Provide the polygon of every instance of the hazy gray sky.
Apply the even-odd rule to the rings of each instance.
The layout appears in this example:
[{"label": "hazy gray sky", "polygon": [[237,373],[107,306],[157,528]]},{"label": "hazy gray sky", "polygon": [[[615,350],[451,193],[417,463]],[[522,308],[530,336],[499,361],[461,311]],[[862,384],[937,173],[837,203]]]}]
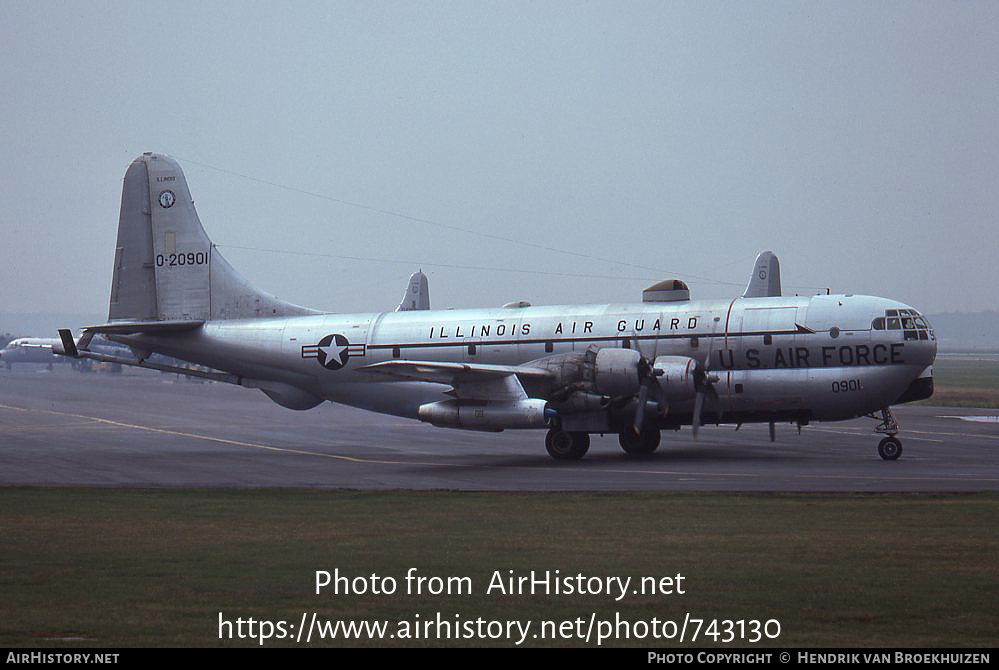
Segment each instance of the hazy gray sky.
[{"label": "hazy gray sky", "polygon": [[[892,296],[928,311],[997,309],[997,214],[999,210],[999,2],[590,3],[507,2],[206,3],[4,3],[0,20],[0,197],[0,310],[106,312],[122,176],[131,159],[146,149],[172,154],[183,164],[205,228],[231,262],[260,287],[301,304],[337,311],[393,309],[411,272],[423,263],[435,307],[495,305],[522,298],[537,304],[640,300],[640,290],[657,278],[677,276],[687,280],[695,298],[740,294],[757,251],[772,248],[780,257],[786,293],[831,285],[834,291]],[[270,253],[233,246],[409,261],[392,263]],[[332,197],[441,224],[433,225],[335,202]],[[322,195],[325,199],[235,176],[206,165]],[[551,275],[445,267],[441,264],[537,271]]]}]

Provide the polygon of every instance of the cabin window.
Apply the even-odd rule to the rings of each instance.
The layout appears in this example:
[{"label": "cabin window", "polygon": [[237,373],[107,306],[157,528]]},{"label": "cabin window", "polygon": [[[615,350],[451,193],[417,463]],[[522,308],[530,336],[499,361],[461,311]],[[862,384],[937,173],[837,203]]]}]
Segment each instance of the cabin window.
[{"label": "cabin window", "polygon": [[471,355],[475,355],[476,353],[476,345],[474,344],[469,344],[468,347],[468,354]]},{"label": "cabin window", "polygon": [[552,353],[554,349],[553,342],[548,341],[550,342],[545,342],[545,352],[548,353]]},{"label": "cabin window", "polygon": [[400,358],[401,356],[401,352],[400,347],[393,347],[392,354],[394,358]]},{"label": "cabin window", "polygon": [[764,345],[772,345],[772,341],[773,339],[771,334],[765,334],[763,337],[763,341]]},{"label": "cabin window", "polygon": [[630,339],[625,337],[622,341],[622,348],[626,349],[630,349]]},{"label": "cabin window", "polygon": [[734,385],[735,393],[740,394],[743,392],[743,384],[739,383],[738,383]]},{"label": "cabin window", "polygon": [[698,348],[699,344],[698,337],[693,335],[690,339],[690,346],[693,348]]}]

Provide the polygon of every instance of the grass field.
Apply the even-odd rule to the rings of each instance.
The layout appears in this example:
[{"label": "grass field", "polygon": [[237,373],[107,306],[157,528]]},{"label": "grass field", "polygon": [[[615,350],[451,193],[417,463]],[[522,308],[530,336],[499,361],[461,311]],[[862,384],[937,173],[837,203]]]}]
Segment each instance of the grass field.
[{"label": "grass field", "polygon": [[971,360],[948,358],[937,358],[933,366],[934,380],[934,393],[931,398],[920,403],[942,406],[954,406],[999,408],[999,360]]},{"label": "grass field", "polygon": [[[528,621],[621,617],[630,620],[701,618],[780,620],[781,637],[755,646],[992,646],[999,637],[997,572],[999,495],[585,494],[369,493],[272,490],[205,491],[0,488],[0,594],[0,646],[204,646],[257,644],[218,640],[218,616],[299,622],[303,612],[326,618],[413,620],[417,615]],[[569,596],[485,594],[493,571],[558,570],[563,575],[657,577],[684,575],[685,595]],[[400,589],[395,595],[340,596],[314,593],[315,570],[337,570],[346,575],[395,577]],[[459,596],[405,595],[405,576],[411,566],[424,576],[468,576],[473,593]],[[581,645],[580,641],[530,639],[524,646]],[[434,644],[434,641],[352,641],[350,645]],[[623,645],[677,646],[666,640],[622,640]],[[485,642],[450,639],[448,645],[481,645]]]}]

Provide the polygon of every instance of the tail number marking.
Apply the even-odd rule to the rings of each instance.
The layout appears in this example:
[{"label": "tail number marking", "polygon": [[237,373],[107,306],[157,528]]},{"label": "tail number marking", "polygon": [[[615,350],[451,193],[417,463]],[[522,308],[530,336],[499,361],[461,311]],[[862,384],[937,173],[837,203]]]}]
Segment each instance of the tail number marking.
[{"label": "tail number marking", "polygon": [[832,382],[832,392],[837,393],[863,390],[863,385],[861,379],[837,381]]},{"label": "tail number marking", "polygon": [[170,266],[168,267],[203,265],[208,264],[209,260],[209,252],[189,252],[187,253],[172,253],[167,255],[159,254],[156,257],[156,266],[159,267]]}]

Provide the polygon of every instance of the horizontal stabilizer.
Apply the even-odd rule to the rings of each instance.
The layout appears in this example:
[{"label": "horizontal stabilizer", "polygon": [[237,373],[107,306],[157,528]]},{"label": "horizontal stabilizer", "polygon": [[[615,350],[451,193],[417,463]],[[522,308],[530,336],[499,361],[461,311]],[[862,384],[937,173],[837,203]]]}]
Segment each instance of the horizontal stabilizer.
[{"label": "horizontal stabilizer", "polygon": [[204,321],[200,320],[179,320],[165,321],[121,321],[86,327],[85,331],[95,333],[130,334],[152,332],[167,332],[193,330],[203,325]]},{"label": "horizontal stabilizer", "polygon": [[[70,336],[70,343],[73,347],[68,347],[64,336],[63,341],[65,353],[58,351],[54,352],[74,358],[83,358],[105,363],[117,364],[179,374],[187,376],[240,385],[244,379],[240,376],[220,371],[198,369],[158,363],[105,354],[78,349]],[[60,332],[61,337],[65,331],[68,336],[69,330]]]}]

